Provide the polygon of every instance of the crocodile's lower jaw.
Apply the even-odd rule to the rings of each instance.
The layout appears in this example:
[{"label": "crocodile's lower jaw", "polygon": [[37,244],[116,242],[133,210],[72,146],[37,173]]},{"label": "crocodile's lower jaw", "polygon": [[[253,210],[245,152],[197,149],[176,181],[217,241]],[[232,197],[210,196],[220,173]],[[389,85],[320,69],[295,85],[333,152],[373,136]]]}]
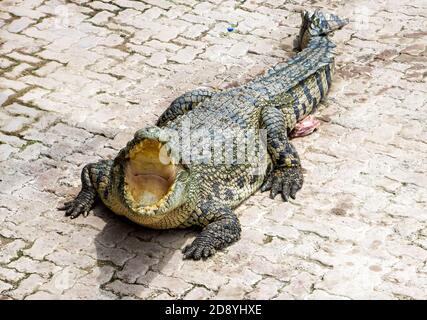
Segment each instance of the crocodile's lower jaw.
[{"label": "crocodile's lower jaw", "polygon": [[163,198],[172,190],[176,175],[176,168],[160,142],[155,140],[145,139],[133,147],[129,152],[125,167],[125,187],[126,197],[137,207],[156,207],[162,206]]}]

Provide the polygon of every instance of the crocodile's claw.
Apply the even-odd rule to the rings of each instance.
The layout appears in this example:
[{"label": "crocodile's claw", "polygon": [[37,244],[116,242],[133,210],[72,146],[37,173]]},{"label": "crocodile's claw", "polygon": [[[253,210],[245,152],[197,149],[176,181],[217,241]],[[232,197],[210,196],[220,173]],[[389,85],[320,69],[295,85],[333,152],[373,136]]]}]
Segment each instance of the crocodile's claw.
[{"label": "crocodile's claw", "polygon": [[82,214],[85,216],[87,216],[94,203],[94,199],[93,195],[87,192],[80,192],[77,197],[73,200],[64,203],[62,206],[58,207],[58,210],[62,210],[65,211],[65,216],[69,216],[73,219],[78,217],[78,216]]},{"label": "crocodile's claw", "polygon": [[291,167],[289,168],[282,168],[274,169],[271,174],[267,178],[261,188],[261,192],[266,192],[264,191],[270,190],[270,196],[273,200],[279,192],[281,194],[284,201],[288,201],[289,197],[295,199],[297,191],[301,189],[303,182],[303,176],[302,172],[301,167]]},{"label": "crocodile's claw", "polygon": [[237,217],[231,209],[227,207],[221,207],[216,209],[214,205],[209,210],[210,214],[218,219],[209,223],[195,239],[191,244],[186,246],[182,251],[185,259],[189,259],[200,260],[201,258],[205,259],[215,254],[215,252],[228,246],[240,238],[241,228]]},{"label": "crocodile's claw", "polygon": [[215,254],[216,250],[212,244],[209,241],[205,242],[200,241],[199,242],[197,238],[191,244],[186,246],[182,251],[184,256],[184,259],[190,259],[199,260],[202,258],[207,258],[212,255]]}]

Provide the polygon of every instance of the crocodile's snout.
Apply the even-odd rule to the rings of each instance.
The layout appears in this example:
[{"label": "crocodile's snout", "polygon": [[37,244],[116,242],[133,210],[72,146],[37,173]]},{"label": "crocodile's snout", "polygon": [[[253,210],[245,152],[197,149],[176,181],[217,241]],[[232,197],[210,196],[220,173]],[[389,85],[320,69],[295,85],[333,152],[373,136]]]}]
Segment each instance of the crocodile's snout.
[{"label": "crocodile's snout", "polygon": [[129,151],[126,157],[125,170],[125,182],[126,190],[130,199],[141,206],[149,206],[154,205],[160,201],[168,192],[171,188],[175,180],[177,168],[168,155],[165,145],[156,140],[148,139],[144,139],[133,146]]},{"label": "crocodile's snout", "polygon": [[120,191],[122,194],[123,204],[140,217],[161,215],[165,213],[173,210],[182,204],[186,198],[186,191],[189,173],[187,169],[182,166],[174,155],[174,148],[171,139],[160,128],[154,127],[144,129],[137,131],[134,137],[121,152],[120,159],[117,164],[121,169],[120,180],[122,181]]}]

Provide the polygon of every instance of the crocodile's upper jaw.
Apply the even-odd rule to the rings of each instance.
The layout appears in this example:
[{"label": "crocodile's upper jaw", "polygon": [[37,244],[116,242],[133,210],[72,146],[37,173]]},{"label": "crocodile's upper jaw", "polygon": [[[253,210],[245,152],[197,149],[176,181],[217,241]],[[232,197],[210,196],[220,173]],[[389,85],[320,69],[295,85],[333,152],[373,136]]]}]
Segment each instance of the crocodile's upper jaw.
[{"label": "crocodile's upper jaw", "polygon": [[123,197],[126,204],[131,210],[141,215],[153,215],[165,213],[174,209],[185,201],[186,178],[188,175],[185,169],[180,165],[175,163],[166,150],[165,144],[155,139],[149,138],[142,138],[135,141],[127,148],[123,162]]}]

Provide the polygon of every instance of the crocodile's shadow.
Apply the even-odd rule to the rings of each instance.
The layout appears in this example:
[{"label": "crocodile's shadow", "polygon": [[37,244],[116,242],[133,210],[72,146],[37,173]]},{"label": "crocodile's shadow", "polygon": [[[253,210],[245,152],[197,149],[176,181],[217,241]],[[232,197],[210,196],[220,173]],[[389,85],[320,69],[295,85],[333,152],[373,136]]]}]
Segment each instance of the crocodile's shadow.
[{"label": "crocodile's shadow", "polygon": [[[94,239],[99,273],[97,277],[101,294],[105,294],[105,290],[112,292],[119,296],[127,295],[127,289],[122,290],[123,286],[141,285],[150,290],[150,284],[165,267],[167,267],[172,257],[182,259],[181,248],[196,234],[194,229],[155,230],[142,227],[123,217],[117,215],[98,202],[91,213],[105,222],[104,226]],[[134,290],[140,290],[142,286],[135,286],[129,295],[140,296],[146,296],[143,292],[135,294]]]}]

